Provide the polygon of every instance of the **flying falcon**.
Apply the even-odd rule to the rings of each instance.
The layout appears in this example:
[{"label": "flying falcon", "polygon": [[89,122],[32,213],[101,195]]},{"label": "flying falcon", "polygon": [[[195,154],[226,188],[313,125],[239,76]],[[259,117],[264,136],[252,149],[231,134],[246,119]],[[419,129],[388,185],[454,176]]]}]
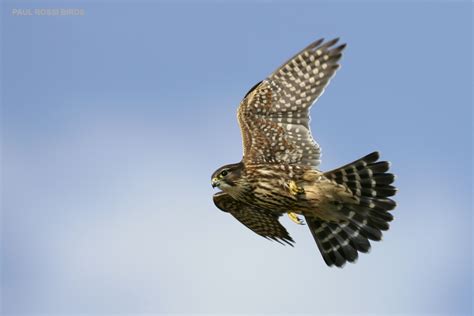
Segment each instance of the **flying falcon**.
[{"label": "flying falcon", "polygon": [[214,203],[221,210],[229,213],[254,232],[264,237],[292,245],[294,241],[279,221],[280,215],[287,214],[295,223],[304,224],[298,216],[303,216],[327,265],[341,267],[347,262],[354,262],[358,257],[358,252],[367,253],[370,248],[369,240],[378,241],[382,239],[382,231],[388,230],[393,217],[390,212],[397,204],[389,197],[395,195],[396,189],[392,184],[395,176],[388,172],[389,162],[379,160],[379,152],[374,152],[349,164],[328,172],[319,171],[320,157],[320,147],[312,137],[309,125],[309,109],[322,93],[339,66],[338,62],[346,45],[337,45],[338,39],[327,41],[320,39],[308,46],[285,63],[267,78],[254,86],[241,101],[237,114],[243,141],[243,158],[241,162],[222,166],[211,175],[212,186],[222,190],[213,196]]}]

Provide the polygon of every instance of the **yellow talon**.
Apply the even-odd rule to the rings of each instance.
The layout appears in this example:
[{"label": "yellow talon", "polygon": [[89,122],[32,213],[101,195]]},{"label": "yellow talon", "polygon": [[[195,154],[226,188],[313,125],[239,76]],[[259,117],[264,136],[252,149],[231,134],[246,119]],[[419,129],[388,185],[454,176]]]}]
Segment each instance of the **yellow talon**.
[{"label": "yellow talon", "polygon": [[299,225],[304,225],[304,222],[298,217],[296,213],[292,212],[288,212],[288,215],[291,220],[295,223]]},{"label": "yellow talon", "polygon": [[291,194],[295,195],[300,194],[301,194],[305,193],[304,188],[298,186],[294,180],[291,180],[289,183],[289,187]]}]

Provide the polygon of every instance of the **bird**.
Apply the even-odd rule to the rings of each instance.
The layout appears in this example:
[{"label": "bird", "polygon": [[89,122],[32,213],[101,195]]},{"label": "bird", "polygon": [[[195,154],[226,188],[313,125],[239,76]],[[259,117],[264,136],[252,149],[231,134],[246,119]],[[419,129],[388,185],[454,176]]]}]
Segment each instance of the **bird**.
[{"label": "bird", "polygon": [[329,266],[343,267],[348,262],[353,263],[358,259],[359,253],[367,253],[371,247],[370,241],[381,241],[383,231],[387,231],[393,218],[391,211],[395,209],[397,203],[391,198],[398,190],[393,184],[396,176],[389,172],[390,165],[389,161],[380,161],[380,154],[376,151],[341,167],[325,172],[319,170],[321,151],[310,130],[310,108],[322,94],[337,70],[346,44],[339,44],[339,37],[328,41],[318,39],[292,57],[266,78],[251,88],[239,105],[237,115],[242,137],[243,157],[240,162],[219,167],[211,176],[211,186],[220,190],[212,196],[217,208],[229,214],[258,235],[277,242],[293,246],[295,242],[280,221],[282,215],[287,214],[294,223],[308,226],[325,263]]}]

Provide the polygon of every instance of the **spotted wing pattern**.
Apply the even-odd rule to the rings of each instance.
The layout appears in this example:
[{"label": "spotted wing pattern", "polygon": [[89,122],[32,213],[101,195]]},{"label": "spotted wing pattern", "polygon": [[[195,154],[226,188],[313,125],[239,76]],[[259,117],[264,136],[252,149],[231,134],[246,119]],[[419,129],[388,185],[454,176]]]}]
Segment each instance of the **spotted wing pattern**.
[{"label": "spotted wing pattern", "polygon": [[228,194],[223,192],[219,192],[213,196],[215,205],[222,211],[229,213],[237,219],[237,220],[260,236],[280,242],[284,242],[290,245],[294,242],[285,227],[281,225],[278,219],[279,215],[251,206],[242,203],[234,199]]},{"label": "spotted wing pattern", "polygon": [[339,67],[338,61],[340,60],[345,44],[334,47],[338,39],[325,42],[321,38],[307,47],[285,63],[267,78],[251,90],[240,104],[238,112],[238,118],[242,134],[244,153],[244,162],[248,164],[271,163],[301,164],[317,167],[320,162],[320,150],[319,146],[312,137],[309,126],[309,111],[311,106],[323,92],[329,81]]}]

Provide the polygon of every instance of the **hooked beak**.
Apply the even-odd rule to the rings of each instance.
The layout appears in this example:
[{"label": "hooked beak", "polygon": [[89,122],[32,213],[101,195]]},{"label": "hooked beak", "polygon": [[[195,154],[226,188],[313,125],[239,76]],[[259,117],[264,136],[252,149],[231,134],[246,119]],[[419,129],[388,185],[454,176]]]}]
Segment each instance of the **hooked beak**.
[{"label": "hooked beak", "polygon": [[214,188],[219,186],[219,180],[217,178],[213,178],[211,182],[212,187]]}]

